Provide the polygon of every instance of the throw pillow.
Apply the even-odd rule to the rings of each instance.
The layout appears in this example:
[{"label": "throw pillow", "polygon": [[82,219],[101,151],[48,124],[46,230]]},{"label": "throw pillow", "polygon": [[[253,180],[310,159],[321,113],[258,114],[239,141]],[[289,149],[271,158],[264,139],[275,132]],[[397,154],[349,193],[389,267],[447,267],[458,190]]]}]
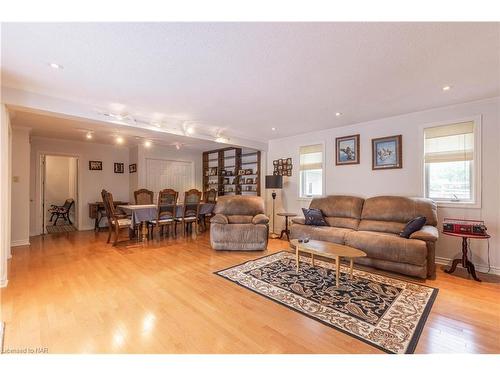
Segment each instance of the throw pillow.
[{"label": "throw pillow", "polygon": [[328,224],[324,218],[321,210],[319,209],[308,209],[302,208],[304,214],[305,220],[305,225],[324,226],[328,226]]},{"label": "throw pillow", "polygon": [[426,217],[418,217],[414,218],[408,222],[403,230],[400,234],[400,236],[405,238],[409,238],[411,234],[419,230],[425,225],[426,221]]}]

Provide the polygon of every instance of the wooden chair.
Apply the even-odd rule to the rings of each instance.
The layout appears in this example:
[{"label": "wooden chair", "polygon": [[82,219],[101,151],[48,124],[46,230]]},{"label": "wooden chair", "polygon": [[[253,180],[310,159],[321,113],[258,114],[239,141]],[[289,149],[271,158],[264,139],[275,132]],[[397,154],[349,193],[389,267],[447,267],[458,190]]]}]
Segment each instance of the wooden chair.
[{"label": "wooden chair", "polygon": [[69,217],[70,210],[74,203],[74,199],[66,199],[65,203],[61,206],[53,205],[50,206],[52,207],[48,210],[51,215],[50,220],[48,221],[52,222],[52,219],[56,216],[55,220],[53,224],[54,226],[56,225],[59,218],[61,217],[65,220],[69,222],[70,226],[72,223]]},{"label": "wooden chair", "polygon": [[106,215],[108,220],[108,230],[109,228],[107,243],[111,242],[110,241],[112,232],[116,234],[113,242],[113,246],[117,245],[119,234],[120,229],[129,228],[131,224],[131,220],[124,215],[117,213],[114,206],[112,194],[106,191],[107,190],[102,190],[101,194],[104,205],[106,211]]},{"label": "wooden chair", "polygon": [[177,206],[178,192],[172,189],[165,189],[160,191],[158,195],[157,212],[157,219],[151,221],[152,226],[159,228],[159,234],[163,235],[164,227],[167,226],[168,228],[168,233],[170,236],[170,230],[171,226],[175,223],[176,212]]},{"label": "wooden chair", "polygon": [[153,204],[154,194],[154,192],[146,189],[140,189],[135,191],[134,190],[135,205]]},{"label": "wooden chair", "polygon": [[[204,203],[213,204],[217,203],[216,202],[217,196],[217,190],[215,189],[211,189],[209,190],[204,192],[204,196],[203,199]],[[208,217],[209,219],[212,215],[213,216],[212,212],[200,215],[200,221],[203,227],[203,229],[206,229],[206,222]]]},{"label": "wooden chair", "polygon": [[177,217],[175,220],[175,233],[177,233],[177,223],[181,223],[183,230],[185,236],[187,232],[190,227],[192,230],[192,225],[195,224],[195,233],[198,233],[198,224],[200,207],[202,192],[196,189],[192,189],[184,193],[184,200],[182,213],[182,217]]}]

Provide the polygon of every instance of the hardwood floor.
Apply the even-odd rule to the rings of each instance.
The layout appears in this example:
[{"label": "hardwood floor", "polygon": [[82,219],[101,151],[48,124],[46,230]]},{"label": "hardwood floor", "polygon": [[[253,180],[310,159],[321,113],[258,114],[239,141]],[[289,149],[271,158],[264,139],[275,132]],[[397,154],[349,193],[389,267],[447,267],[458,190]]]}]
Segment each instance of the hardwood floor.
[{"label": "hardwood floor", "polygon": [[[213,272],[287,247],[287,241],[271,240],[267,252],[216,252],[210,248],[207,232],[196,239],[187,238],[155,240],[145,243],[125,242],[116,247],[106,244],[106,232],[96,233],[88,231],[32,237],[30,247],[15,247],[9,266],[9,285],[1,291],[2,320],[6,322],[4,350],[46,348],[51,353],[382,353],[371,346],[214,275]],[[467,279],[461,269],[453,275],[445,274],[439,265],[437,280],[427,280],[426,284],[441,289],[421,336],[415,353],[451,352],[500,353],[500,278],[481,274],[484,281],[480,283]]]}]

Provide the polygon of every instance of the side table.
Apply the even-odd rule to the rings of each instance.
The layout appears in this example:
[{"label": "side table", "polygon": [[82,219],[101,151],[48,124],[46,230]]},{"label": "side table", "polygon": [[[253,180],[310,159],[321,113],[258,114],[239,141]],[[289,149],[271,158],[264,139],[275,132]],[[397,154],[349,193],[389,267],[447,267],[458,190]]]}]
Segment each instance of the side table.
[{"label": "side table", "polygon": [[286,236],[289,242],[290,240],[289,236],[290,232],[290,229],[289,231],[288,224],[289,218],[297,216],[295,213],[277,213],[278,216],[284,216],[285,218],[285,229],[281,231],[281,233],[279,239],[282,239],[283,235],[287,235]]},{"label": "side table", "polygon": [[472,276],[474,280],[481,282],[481,280],[477,277],[475,272],[475,268],[472,262],[468,258],[468,249],[469,251],[468,243],[468,239],[487,239],[491,236],[487,234],[483,235],[479,235],[468,233],[463,233],[441,232],[445,235],[462,238],[462,258],[458,258],[453,260],[450,270],[445,270],[445,272],[450,274],[454,272],[458,264],[461,263],[462,267],[467,269],[467,272]]}]

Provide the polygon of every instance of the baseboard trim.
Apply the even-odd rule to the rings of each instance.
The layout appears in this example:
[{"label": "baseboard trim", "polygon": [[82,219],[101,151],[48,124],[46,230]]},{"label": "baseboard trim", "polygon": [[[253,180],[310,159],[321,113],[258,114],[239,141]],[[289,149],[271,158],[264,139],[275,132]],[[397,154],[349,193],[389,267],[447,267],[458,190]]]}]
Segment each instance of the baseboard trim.
[{"label": "baseboard trim", "polygon": [[4,288],[7,287],[8,283],[8,279],[3,279],[5,280],[0,280],[0,288]]},{"label": "baseboard trim", "polygon": [[[436,257],[435,259],[435,263],[437,264],[446,265],[451,265],[452,259],[443,257]],[[488,272],[488,267],[487,265],[479,264],[474,264],[475,269],[479,272],[486,273]],[[500,268],[492,266],[489,272],[489,274],[491,274],[500,275]],[[462,265],[458,265],[459,268]]]},{"label": "baseboard trim", "polygon": [[24,240],[19,240],[11,241],[11,247],[22,246],[30,245],[30,243],[29,239],[22,239]]}]

